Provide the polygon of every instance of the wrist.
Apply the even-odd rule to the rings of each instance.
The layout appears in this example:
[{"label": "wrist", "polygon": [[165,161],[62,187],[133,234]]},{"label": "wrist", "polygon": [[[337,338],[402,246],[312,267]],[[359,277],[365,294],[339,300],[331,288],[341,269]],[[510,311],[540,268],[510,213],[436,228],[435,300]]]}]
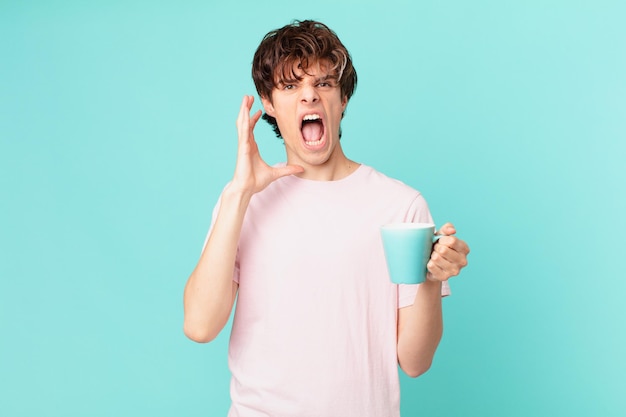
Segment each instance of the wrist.
[{"label": "wrist", "polygon": [[231,200],[242,202],[247,204],[250,200],[254,192],[247,191],[235,185],[232,182],[227,185],[223,191],[222,195],[222,199],[226,199]]},{"label": "wrist", "polygon": [[440,294],[442,286],[442,281],[435,280],[433,279],[427,278],[421,285],[425,291],[431,291]]},{"label": "wrist", "polygon": [[243,216],[247,210],[253,193],[247,192],[231,185],[228,185],[223,191],[221,197],[220,211],[224,209],[232,215],[242,216],[240,220],[243,220]]}]

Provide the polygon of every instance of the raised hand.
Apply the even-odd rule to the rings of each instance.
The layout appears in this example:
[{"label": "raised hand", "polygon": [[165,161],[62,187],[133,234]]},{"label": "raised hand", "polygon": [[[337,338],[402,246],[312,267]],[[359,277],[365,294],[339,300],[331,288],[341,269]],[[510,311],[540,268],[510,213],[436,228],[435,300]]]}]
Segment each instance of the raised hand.
[{"label": "raised hand", "polygon": [[284,176],[300,173],[304,171],[302,167],[293,165],[289,165],[282,167],[271,167],[264,162],[260,155],[257,144],[254,138],[254,128],[263,113],[259,109],[254,115],[250,116],[250,112],[254,101],[254,97],[245,95],[243,99],[237,120],[238,140],[238,153],[236,167],[233,179],[230,186],[242,193],[251,195],[260,191],[267,187],[273,181]]}]

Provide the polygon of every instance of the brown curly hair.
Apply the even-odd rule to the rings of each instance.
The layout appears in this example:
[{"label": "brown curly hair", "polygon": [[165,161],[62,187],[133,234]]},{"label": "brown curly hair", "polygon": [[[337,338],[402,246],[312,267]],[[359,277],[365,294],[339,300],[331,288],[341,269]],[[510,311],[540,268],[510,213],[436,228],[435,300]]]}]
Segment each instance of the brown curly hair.
[{"label": "brown curly hair", "polygon": [[[279,29],[269,32],[262,40],[254,55],[252,69],[252,77],[258,93],[261,97],[271,100],[271,92],[282,79],[301,79],[293,71],[297,67],[306,72],[309,66],[322,62],[329,65],[329,72],[337,77],[342,97],[350,99],[356,89],[357,77],[349,52],[341,42],[335,32],[322,23],[310,20],[296,21]],[[264,113],[263,117],[273,128],[278,137],[282,137],[275,118]]]}]

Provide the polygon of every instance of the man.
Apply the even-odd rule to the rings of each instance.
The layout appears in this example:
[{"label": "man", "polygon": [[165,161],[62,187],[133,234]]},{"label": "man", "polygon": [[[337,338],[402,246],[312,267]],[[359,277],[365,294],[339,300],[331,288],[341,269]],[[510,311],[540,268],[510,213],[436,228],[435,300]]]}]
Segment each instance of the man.
[{"label": "man", "polygon": [[[340,123],[357,81],[349,53],[332,30],[319,22],[301,21],[267,34],[254,55],[252,74],[266,114],[265,117],[285,143],[287,164],[271,167],[260,158],[253,131],[262,111],[250,115],[254,97],[244,96],[237,121],[239,141],[237,163],[232,181],[223,190],[203,253],[185,288],[185,334],[198,343],[214,339],[226,324],[237,297],[237,304],[229,348],[232,405],[228,416],[294,416],[391,417],[399,415],[398,365],[413,378],[428,370],[442,334],[441,296],[448,294],[447,280],[466,265],[467,244],[451,235],[440,238],[428,263],[428,280],[420,285],[394,285],[388,279],[379,231],[381,225],[392,222],[432,222],[426,202],[417,191],[345,156],[342,149]],[[439,234],[453,235],[456,229],[449,223],[440,228]]]}]

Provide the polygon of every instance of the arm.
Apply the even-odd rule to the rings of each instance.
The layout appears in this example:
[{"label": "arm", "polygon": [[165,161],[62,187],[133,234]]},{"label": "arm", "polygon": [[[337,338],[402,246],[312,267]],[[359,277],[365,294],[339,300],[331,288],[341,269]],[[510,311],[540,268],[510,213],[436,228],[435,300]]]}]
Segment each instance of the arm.
[{"label": "arm", "polygon": [[257,111],[251,118],[249,113],[253,102],[253,96],[244,96],[237,122],[238,134],[239,138],[237,163],[233,179],[223,192],[220,208],[206,245],[198,263],[188,279],[184,293],[184,332],[191,339],[198,342],[208,342],[214,339],[226,324],[232,310],[238,286],[233,280],[233,276],[238,243],[245,213],[253,194],[262,190],[275,180],[284,176],[304,171],[301,167],[289,166],[278,168],[269,167],[261,158],[253,134],[254,127],[261,115],[261,111]]},{"label": "arm", "polygon": [[456,232],[453,226],[448,223],[441,228],[440,233],[448,236],[440,238],[434,247],[428,266],[427,280],[419,286],[414,304],[400,309],[398,313],[398,337],[397,348],[399,365],[408,376],[416,377],[426,372],[429,368],[442,335],[443,327],[441,300],[441,283],[453,276],[457,275],[463,267],[467,265],[467,255],[470,249],[465,242],[451,235]]},{"label": "arm", "polygon": [[233,276],[238,240],[249,197],[228,188],[224,190],[218,215],[206,245],[195,268],[188,279],[184,293],[184,333],[191,339],[197,342],[209,342],[217,336],[227,322],[233,306],[238,286],[233,280]]}]

